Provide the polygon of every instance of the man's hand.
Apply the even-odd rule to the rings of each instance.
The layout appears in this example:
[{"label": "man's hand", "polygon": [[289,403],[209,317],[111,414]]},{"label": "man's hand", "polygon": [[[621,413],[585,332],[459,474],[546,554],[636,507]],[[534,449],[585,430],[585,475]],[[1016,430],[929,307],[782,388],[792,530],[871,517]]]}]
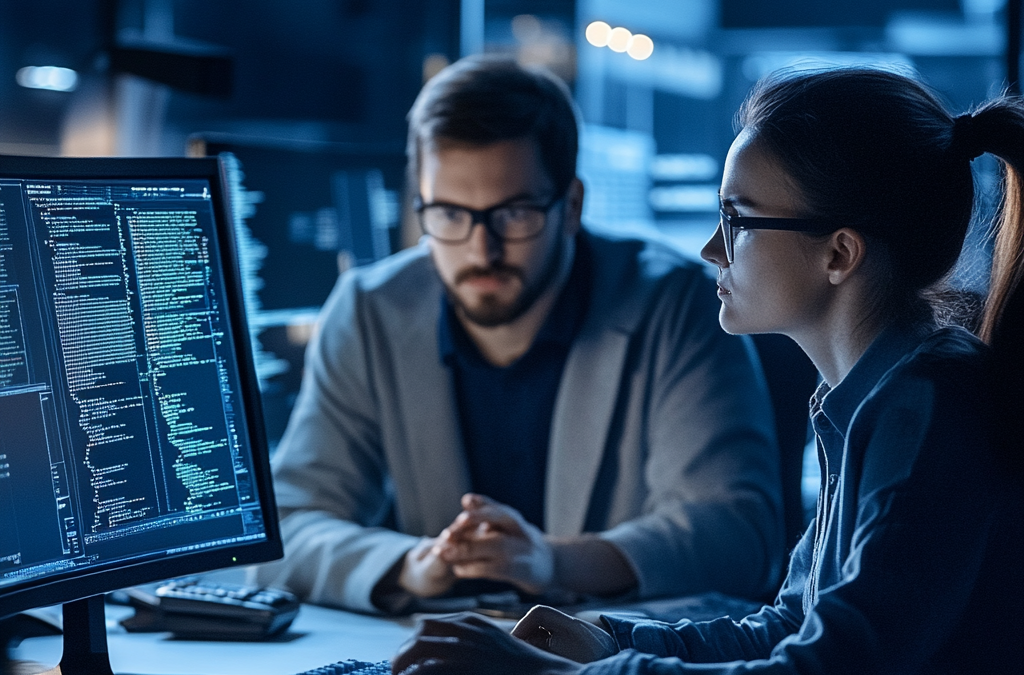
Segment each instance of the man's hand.
[{"label": "man's hand", "polygon": [[456,581],[451,565],[440,558],[440,543],[445,535],[444,531],[437,539],[425,539],[406,553],[397,581],[399,586],[409,593],[419,597],[433,597],[441,595],[449,590]]},{"label": "man's hand", "polygon": [[513,628],[512,635],[540,649],[579,663],[589,663],[613,655],[619,651],[613,638],[606,632],[597,626],[573,617],[550,607],[539,605],[532,608]]},{"label": "man's hand", "polygon": [[458,578],[506,581],[531,594],[541,594],[554,584],[555,568],[553,549],[539,529],[526,521],[515,509],[480,495],[468,494],[462,497],[463,511],[438,539],[438,550],[441,560],[450,565],[453,573]]},{"label": "man's hand", "polygon": [[421,623],[412,639],[404,645],[392,661],[392,673],[410,675],[506,675],[576,675],[581,668],[579,664],[540,650],[520,640],[516,640],[495,625],[476,615],[464,614],[441,620],[426,620]]}]

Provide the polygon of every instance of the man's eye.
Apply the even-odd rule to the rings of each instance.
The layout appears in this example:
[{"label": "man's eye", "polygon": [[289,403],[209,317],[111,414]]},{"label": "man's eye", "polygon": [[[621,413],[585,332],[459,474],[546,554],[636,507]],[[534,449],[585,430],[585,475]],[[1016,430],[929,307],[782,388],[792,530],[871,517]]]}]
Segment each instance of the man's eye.
[{"label": "man's eye", "polygon": [[461,209],[454,207],[441,207],[437,209],[437,215],[446,220],[453,221],[457,221],[461,219],[464,213]]},{"label": "man's eye", "polygon": [[506,223],[517,222],[530,219],[533,215],[534,211],[528,207],[522,206],[509,206],[501,209],[495,212],[495,220]]}]

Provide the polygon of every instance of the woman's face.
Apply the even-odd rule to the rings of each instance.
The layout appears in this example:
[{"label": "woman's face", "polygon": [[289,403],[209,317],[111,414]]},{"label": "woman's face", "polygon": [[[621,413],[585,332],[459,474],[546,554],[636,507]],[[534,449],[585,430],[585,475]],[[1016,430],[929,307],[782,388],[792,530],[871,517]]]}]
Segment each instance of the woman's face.
[{"label": "woman's face", "polygon": [[[776,230],[739,230],[734,232],[734,263],[727,262],[721,225],[700,253],[704,259],[718,267],[718,292],[721,302],[720,323],[727,332],[737,334],[774,332],[794,336],[810,326],[827,308],[828,278],[821,272],[827,254],[824,246],[802,233]],[[720,195],[725,212],[747,216],[791,218],[801,217],[801,199],[799,191],[777,163],[760,149],[755,136],[744,131],[734,141],[726,159]]]}]

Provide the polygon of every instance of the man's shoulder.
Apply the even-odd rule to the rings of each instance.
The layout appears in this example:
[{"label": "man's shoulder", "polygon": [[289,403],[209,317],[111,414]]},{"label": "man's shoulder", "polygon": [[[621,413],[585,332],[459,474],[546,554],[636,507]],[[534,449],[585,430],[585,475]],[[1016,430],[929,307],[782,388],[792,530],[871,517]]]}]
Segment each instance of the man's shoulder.
[{"label": "man's shoulder", "polygon": [[655,280],[668,276],[677,276],[685,279],[705,276],[704,265],[688,257],[668,242],[652,236],[644,236],[635,234],[621,235],[587,228],[584,232],[587,242],[592,252],[595,267],[604,274],[607,268],[620,270],[623,275],[632,275],[639,279]]},{"label": "man's shoulder", "polygon": [[370,264],[351,269],[342,274],[321,313],[321,322],[333,325],[352,325],[361,322],[354,317],[380,316],[384,323],[372,319],[369,324],[377,327],[403,325],[429,319],[431,314],[437,312],[437,303],[430,298],[439,299],[442,290],[426,246],[415,246]]},{"label": "man's shoulder", "polygon": [[585,240],[592,259],[593,271],[592,298],[596,300],[592,306],[594,311],[609,317],[623,329],[632,326],[656,304],[668,302],[675,303],[685,302],[684,298],[704,293],[713,298],[713,284],[703,265],[686,256],[670,244],[655,238],[632,235],[625,236],[585,230]]},{"label": "man's shoulder", "polygon": [[398,252],[376,262],[350,270],[344,274],[359,293],[374,295],[403,295],[432,286],[437,282],[428,249],[422,244]]}]

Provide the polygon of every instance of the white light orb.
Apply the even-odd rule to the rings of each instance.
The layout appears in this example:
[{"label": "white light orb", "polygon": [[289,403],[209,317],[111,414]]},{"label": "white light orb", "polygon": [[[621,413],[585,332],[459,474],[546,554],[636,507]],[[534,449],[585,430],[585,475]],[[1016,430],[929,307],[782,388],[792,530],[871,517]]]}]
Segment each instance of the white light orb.
[{"label": "white light orb", "polygon": [[602,47],[607,46],[612,28],[606,23],[602,21],[594,21],[587,26],[585,33],[586,38],[589,43],[596,47]]},{"label": "white light orb", "polygon": [[654,44],[651,38],[645,35],[637,34],[630,39],[627,49],[628,55],[637,60],[644,60],[648,58],[652,55],[654,48]]},{"label": "white light orb", "polygon": [[627,50],[632,34],[627,28],[617,27],[611,30],[607,46],[613,51],[622,53]]}]

